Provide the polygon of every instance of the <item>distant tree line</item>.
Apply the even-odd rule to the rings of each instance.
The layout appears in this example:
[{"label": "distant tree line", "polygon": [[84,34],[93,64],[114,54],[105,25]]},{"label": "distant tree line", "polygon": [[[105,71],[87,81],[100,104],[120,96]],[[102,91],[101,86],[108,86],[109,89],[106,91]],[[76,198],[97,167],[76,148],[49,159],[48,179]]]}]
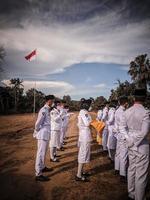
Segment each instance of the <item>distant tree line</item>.
[{"label": "distant tree line", "polygon": [[[35,105],[35,111],[38,112],[38,111],[44,104],[44,100],[45,94],[40,91],[36,89],[32,88],[25,92],[24,93],[24,89],[23,80],[22,80],[18,78],[12,78],[14,79],[10,79],[10,85],[0,86],[0,114],[24,113],[29,113],[33,112],[34,108],[34,93],[35,95],[35,100],[36,98]],[[150,86],[150,64],[146,54],[139,56],[135,58],[135,60],[130,63],[130,65],[128,73],[131,77],[132,81],[131,83],[127,81],[123,82],[119,80],[117,80],[117,86],[116,88],[111,90],[111,94],[108,100],[117,100],[119,96],[126,95],[129,97],[130,103],[132,103],[132,95],[135,88],[141,87],[146,89],[148,94],[148,97],[144,105],[150,108],[150,94],[149,90]],[[66,95],[61,99],[65,100],[71,111],[78,111],[80,107],[80,101],[76,101],[71,99],[70,95]],[[98,110],[100,105],[104,103],[106,101],[106,97],[100,96],[94,99],[93,107],[93,110],[97,111]],[[0,46],[0,71],[4,71],[2,69],[2,62],[4,59],[5,53],[4,49]]]}]

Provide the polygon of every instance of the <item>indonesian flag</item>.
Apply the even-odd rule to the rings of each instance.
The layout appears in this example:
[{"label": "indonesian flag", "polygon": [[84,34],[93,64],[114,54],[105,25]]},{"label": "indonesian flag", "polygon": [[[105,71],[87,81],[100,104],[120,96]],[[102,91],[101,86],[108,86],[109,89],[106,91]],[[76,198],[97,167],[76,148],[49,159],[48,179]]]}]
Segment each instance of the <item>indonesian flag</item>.
[{"label": "indonesian flag", "polygon": [[25,57],[26,60],[31,61],[35,59],[36,57],[36,53],[37,55],[36,48],[35,50],[31,52],[31,53],[26,56]]}]

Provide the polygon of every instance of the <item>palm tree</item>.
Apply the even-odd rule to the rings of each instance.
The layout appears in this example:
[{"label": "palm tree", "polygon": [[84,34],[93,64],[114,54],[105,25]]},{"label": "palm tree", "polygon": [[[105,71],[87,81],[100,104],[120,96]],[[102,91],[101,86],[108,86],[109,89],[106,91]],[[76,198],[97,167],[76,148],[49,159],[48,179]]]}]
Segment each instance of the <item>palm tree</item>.
[{"label": "palm tree", "polygon": [[17,107],[18,97],[20,95],[18,95],[22,86],[22,89],[24,87],[22,83],[23,83],[23,80],[20,80],[19,78],[15,78],[10,80],[10,84],[13,86],[14,90],[15,104],[15,111],[17,111]]},{"label": "palm tree", "polygon": [[5,54],[6,56],[4,48],[1,46],[0,47],[0,78],[2,78],[3,68],[2,69],[2,64],[4,60]]},{"label": "palm tree", "polygon": [[0,64],[2,62],[5,56],[5,51],[3,47],[1,45],[0,48]]},{"label": "palm tree", "polygon": [[147,54],[142,55],[138,56],[137,56],[134,61],[133,60],[130,64],[130,68],[128,72],[128,73],[131,77],[132,79],[135,83],[137,87],[141,87],[147,89],[147,86],[150,85],[150,63],[148,57],[147,59]]}]

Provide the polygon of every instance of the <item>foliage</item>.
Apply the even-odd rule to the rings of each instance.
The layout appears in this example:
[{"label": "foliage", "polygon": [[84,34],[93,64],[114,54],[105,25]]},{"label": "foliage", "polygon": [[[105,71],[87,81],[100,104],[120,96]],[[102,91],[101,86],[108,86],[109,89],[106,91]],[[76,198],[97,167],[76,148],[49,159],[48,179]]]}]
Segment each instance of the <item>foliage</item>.
[{"label": "foliage", "polygon": [[129,74],[136,85],[138,87],[146,88],[147,90],[147,85],[149,88],[150,84],[150,63],[148,57],[147,59],[147,54],[143,54],[145,55],[140,55],[136,57],[134,61],[131,61],[130,66],[128,73]]},{"label": "foliage", "polygon": [[0,77],[1,79],[4,71],[3,67],[4,59],[4,58],[6,54],[4,49],[1,45],[0,47]]}]

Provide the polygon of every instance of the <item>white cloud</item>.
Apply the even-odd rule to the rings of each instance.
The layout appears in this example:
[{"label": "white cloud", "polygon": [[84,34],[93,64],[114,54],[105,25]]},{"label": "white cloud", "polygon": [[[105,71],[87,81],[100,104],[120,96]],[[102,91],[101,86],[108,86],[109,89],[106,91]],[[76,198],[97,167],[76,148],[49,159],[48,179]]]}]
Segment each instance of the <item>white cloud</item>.
[{"label": "white cloud", "polygon": [[[35,76],[40,74],[42,75],[61,72],[67,67],[71,66],[73,64],[83,62],[95,62],[108,63],[127,64],[138,54],[148,51],[150,43],[146,27],[148,27],[149,21],[144,21],[140,23],[134,23],[125,25],[121,25],[121,18],[119,14],[113,11],[108,14],[103,16],[98,16],[88,20],[83,23],[65,24],[52,24],[47,27],[41,24],[33,23],[29,24],[26,22],[22,22],[24,28],[7,28],[0,30],[1,42],[5,47],[8,52],[6,59],[11,66],[11,70],[14,73],[18,73],[27,74],[34,73]],[[37,47],[38,56],[36,62],[30,64],[24,60],[24,55],[25,55]]]},{"label": "white cloud", "polygon": [[76,87],[70,91],[69,95],[70,95],[74,98],[78,99],[83,97],[87,98],[92,97],[103,96],[107,97],[109,96],[110,88],[113,88],[111,87],[110,87],[103,83],[100,83],[100,84],[92,86],[92,85],[87,87],[85,86]]},{"label": "white cloud", "polygon": [[94,88],[103,89],[107,87],[106,84],[102,83],[98,84],[93,86]]}]

